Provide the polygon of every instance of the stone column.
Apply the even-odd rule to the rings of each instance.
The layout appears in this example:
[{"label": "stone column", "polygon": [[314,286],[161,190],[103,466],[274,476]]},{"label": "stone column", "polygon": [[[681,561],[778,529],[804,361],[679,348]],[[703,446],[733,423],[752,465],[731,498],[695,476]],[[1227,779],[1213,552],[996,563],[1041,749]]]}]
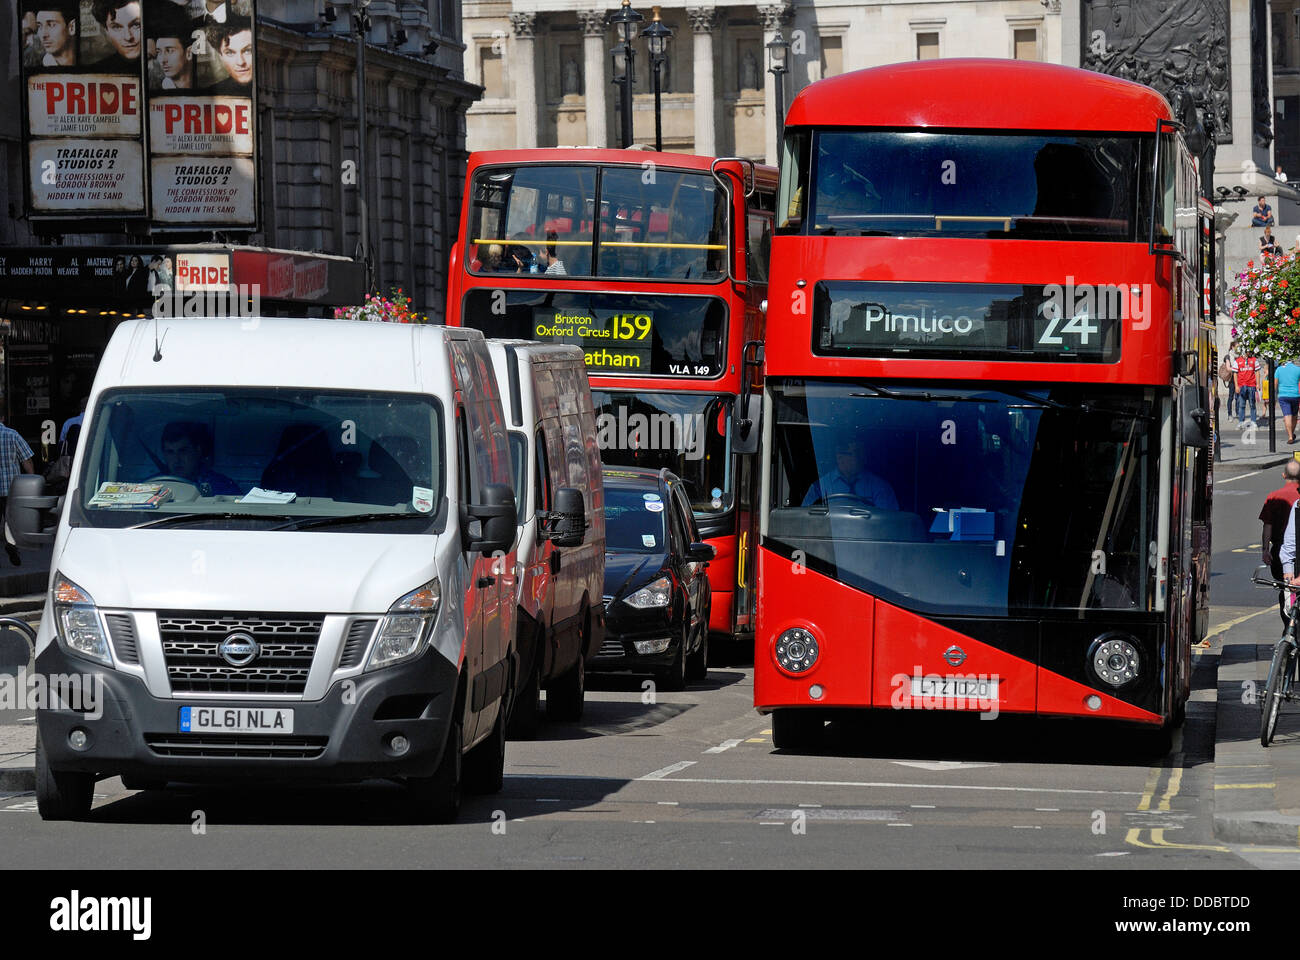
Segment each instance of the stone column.
[{"label": "stone column", "polygon": [[[761,53],[761,64],[765,80],[764,116],[766,129],[765,134],[765,162],[774,166],[778,163],[779,147],[777,140],[776,93],[775,89],[776,77],[768,70],[769,62],[767,44],[772,41],[783,23],[787,19],[790,8],[789,2],[759,4],[757,10],[763,29],[763,40],[764,48]],[[791,75],[788,71],[783,76],[784,97],[787,108],[791,98]],[[791,59],[787,52],[787,69]]]},{"label": "stone column", "polygon": [[513,44],[513,57],[510,65],[513,81],[516,116],[516,147],[521,149],[538,147],[538,103],[534,48],[535,44],[534,33],[537,15],[533,13],[511,13],[511,19],[514,37]]},{"label": "stone column", "polygon": [[607,34],[606,11],[602,9],[578,10],[578,17],[584,34],[584,100],[585,104],[586,142],[589,146],[608,147],[606,91],[607,82],[605,65],[606,57],[605,43]]},{"label": "stone column", "polygon": [[716,7],[687,7],[693,34],[694,46],[694,150],[697,155],[717,156],[716,137],[717,123],[715,89],[715,69],[713,51],[713,30],[717,22]]}]

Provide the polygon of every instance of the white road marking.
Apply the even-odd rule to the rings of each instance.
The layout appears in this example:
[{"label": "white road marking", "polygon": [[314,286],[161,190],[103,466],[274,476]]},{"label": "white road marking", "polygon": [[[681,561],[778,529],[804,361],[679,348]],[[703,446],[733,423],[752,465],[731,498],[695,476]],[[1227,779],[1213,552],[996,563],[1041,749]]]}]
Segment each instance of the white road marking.
[{"label": "white road marking", "polygon": [[1261,474],[1266,470],[1274,469],[1274,467],[1267,467],[1248,473],[1223,479],[1215,482],[1216,486],[1220,484],[1227,483]]},{"label": "white road marking", "polygon": [[909,805],[914,809],[936,809],[935,805],[911,804],[913,805]]},{"label": "white road marking", "polygon": [[1060,808],[1034,808],[1036,812],[1060,812]]},{"label": "white road marking", "polygon": [[906,761],[896,760],[890,762],[901,765],[934,771],[960,770],[999,766],[997,763],[985,762],[935,761]]},{"label": "white road marking", "polygon": [[666,805],[675,806],[680,804],[676,801],[657,801],[657,805]]},{"label": "white road marking", "polygon": [[1041,829],[1041,826],[1033,825],[1013,825],[1012,829]]},{"label": "white road marking", "polygon": [[913,825],[909,823],[890,822],[886,824],[886,826],[895,827],[910,827]]},{"label": "white road marking", "polygon": [[[1060,794],[1124,796],[1143,796],[1142,791],[1117,791],[1096,789],[942,784],[850,781],[818,781],[761,779],[699,778],[676,778],[666,779],[670,767],[637,779],[641,781],[652,780],[670,783],[686,783],[724,785],[752,785],[857,787],[979,791],[994,792],[1051,793]],[[677,764],[670,770],[681,769]]]},{"label": "white road marking", "polygon": [[1110,852],[1104,852],[1095,855],[1099,857],[1112,857],[1129,855],[1132,851],[1112,851]]},{"label": "white road marking", "polygon": [[642,781],[655,780],[661,780],[673,773],[683,770],[697,763],[697,761],[690,760],[688,761],[680,761],[657,770],[637,779]]},{"label": "white road marking", "polygon": [[723,742],[716,746],[708,748],[703,752],[706,754],[717,754],[733,748],[746,741],[742,738],[737,739],[730,739]]}]

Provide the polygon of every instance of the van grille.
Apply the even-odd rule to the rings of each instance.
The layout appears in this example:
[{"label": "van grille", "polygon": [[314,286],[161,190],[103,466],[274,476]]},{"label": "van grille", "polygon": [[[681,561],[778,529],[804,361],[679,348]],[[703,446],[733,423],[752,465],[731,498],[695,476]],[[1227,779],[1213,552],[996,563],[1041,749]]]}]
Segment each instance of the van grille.
[{"label": "van grille", "polygon": [[106,614],[105,618],[111,639],[119,661],[125,664],[139,664],[137,640],[132,616],[128,614]]},{"label": "van grille", "polygon": [[340,669],[354,668],[360,665],[374,630],[377,621],[373,619],[354,620],[347,633],[340,662]]},{"label": "van grille", "polygon": [[[159,628],[164,656],[173,693],[269,694],[300,695],[304,690],[323,624],[323,616],[288,614],[265,615],[253,614],[180,613],[159,616]],[[258,655],[246,666],[233,666],[218,654],[218,646],[233,633],[247,633],[259,645]]]},{"label": "van grille", "polygon": [[195,736],[171,734],[145,734],[145,741],[150,750],[159,756],[174,757],[250,759],[313,759],[322,755],[328,742],[328,736],[277,737],[271,738],[250,736],[241,734]]}]

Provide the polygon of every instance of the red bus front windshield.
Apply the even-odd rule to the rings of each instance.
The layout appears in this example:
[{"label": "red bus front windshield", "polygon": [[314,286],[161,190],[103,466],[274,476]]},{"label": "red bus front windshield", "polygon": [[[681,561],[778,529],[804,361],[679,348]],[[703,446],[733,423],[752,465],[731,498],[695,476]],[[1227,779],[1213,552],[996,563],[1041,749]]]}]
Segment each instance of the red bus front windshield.
[{"label": "red bus front windshield", "polygon": [[480,169],[471,187],[473,202],[469,220],[467,261],[471,274],[539,274],[546,277],[641,279],[675,282],[717,282],[726,276],[726,198],[709,172],[670,170],[649,163],[635,166],[538,164]]},{"label": "red bus front windshield", "polygon": [[773,407],[772,459],[766,544],[841,582],[920,614],[1003,616],[1048,608],[1146,612],[1157,610],[1155,551],[1158,540],[1159,425],[1163,408],[1153,388],[1074,385],[932,383],[925,387],[885,381],[808,379],[770,384]]},{"label": "red bus front windshield", "polygon": [[894,130],[804,130],[790,130],[786,142],[777,232],[843,236],[944,236],[1046,240],[1133,241],[1146,238],[1145,213],[1149,208],[1149,175],[1154,138],[1150,135]]}]

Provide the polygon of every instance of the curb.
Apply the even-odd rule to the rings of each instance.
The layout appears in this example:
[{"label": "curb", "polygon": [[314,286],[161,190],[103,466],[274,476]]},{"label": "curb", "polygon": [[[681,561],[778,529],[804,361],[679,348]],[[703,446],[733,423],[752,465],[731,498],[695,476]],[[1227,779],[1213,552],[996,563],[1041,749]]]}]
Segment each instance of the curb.
[{"label": "curb", "polygon": [[35,790],[35,767],[6,767],[0,768],[0,791],[11,792],[31,792]]},{"label": "curb", "polygon": [[1237,811],[1230,814],[1214,814],[1214,832],[1217,839],[1244,844],[1300,845],[1300,817],[1282,815],[1274,810],[1257,810],[1253,811]]},{"label": "curb", "polygon": [[1258,461],[1230,460],[1215,461],[1214,470],[1216,477],[1221,474],[1226,475],[1239,475],[1283,465],[1293,459],[1292,454],[1283,455],[1279,453],[1264,460]]}]

